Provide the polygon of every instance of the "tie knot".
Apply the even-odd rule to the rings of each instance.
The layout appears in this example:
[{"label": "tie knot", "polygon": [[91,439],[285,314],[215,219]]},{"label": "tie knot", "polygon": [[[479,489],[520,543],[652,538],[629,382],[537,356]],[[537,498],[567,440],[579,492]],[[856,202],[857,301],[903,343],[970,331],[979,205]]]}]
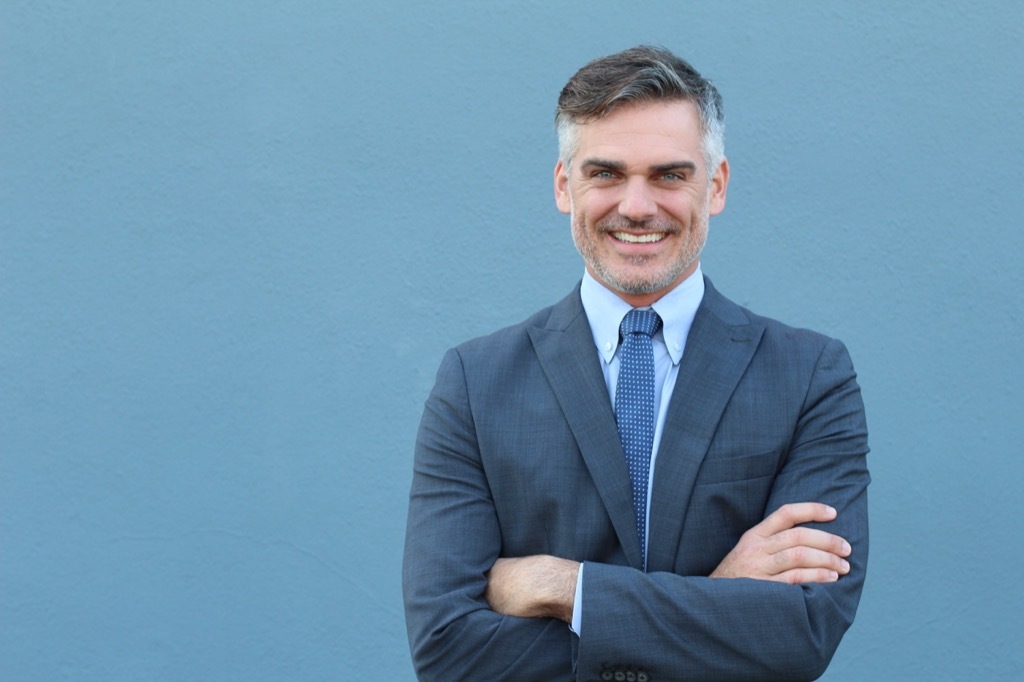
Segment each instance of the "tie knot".
[{"label": "tie knot", "polygon": [[657,332],[661,325],[661,320],[659,315],[652,309],[631,309],[624,317],[620,325],[620,333],[623,338],[632,333],[641,333],[647,336],[652,336]]}]

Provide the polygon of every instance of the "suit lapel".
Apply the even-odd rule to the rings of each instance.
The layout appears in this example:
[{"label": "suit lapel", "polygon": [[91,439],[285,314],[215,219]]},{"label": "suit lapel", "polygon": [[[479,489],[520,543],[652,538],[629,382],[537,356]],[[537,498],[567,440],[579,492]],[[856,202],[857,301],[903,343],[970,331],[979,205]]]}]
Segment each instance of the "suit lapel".
[{"label": "suit lapel", "polygon": [[630,565],[641,567],[642,559],[636,534],[633,510],[631,485],[611,406],[588,320],[581,305],[578,289],[555,306],[546,326],[527,328],[540,363],[579,446],[583,458],[601,497]]},{"label": "suit lapel", "polygon": [[764,327],[752,323],[740,308],[723,297],[706,281],[705,294],[688,336],[686,348],[669,407],[655,465],[651,503],[648,557],[648,571],[672,571],[676,562],[682,529],[698,471],[710,445],[722,413],[755,352]]}]

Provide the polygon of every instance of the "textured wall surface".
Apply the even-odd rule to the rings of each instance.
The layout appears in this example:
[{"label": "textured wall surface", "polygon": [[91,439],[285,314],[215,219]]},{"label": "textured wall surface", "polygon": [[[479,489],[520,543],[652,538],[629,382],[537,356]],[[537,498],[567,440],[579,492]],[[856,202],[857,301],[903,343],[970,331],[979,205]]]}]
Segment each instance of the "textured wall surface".
[{"label": "textured wall surface", "polygon": [[728,209],[713,222],[703,268],[723,292],[757,311],[843,338],[858,366],[872,430],[872,558],[861,610],[825,680],[1021,679],[1024,606],[1020,520],[1024,514],[1022,323],[1024,223],[1024,9],[1012,2],[846,3],[539,2],[347,3],[332,0],[168,3],[6,0],[0,4],[0,680],[411,680],[400,595],[400,566],[413,438],[442,351],[460,341],[511,323],[568,292],[583,270],[551,195],[553,105],[562,83],[587,60],[643,41],[663,44],[693,61],[725,94],[732,178]]}]

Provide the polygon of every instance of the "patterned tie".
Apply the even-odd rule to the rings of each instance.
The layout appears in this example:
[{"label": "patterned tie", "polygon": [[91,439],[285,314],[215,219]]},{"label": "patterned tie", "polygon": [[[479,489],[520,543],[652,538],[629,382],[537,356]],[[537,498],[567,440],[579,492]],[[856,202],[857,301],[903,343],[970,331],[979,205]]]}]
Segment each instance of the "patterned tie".
[{"label": "patterned tie", "polygon": [[655,382],[652,336],[661,327],[661,319],[654,310],[632,309],[623,319],[619,329],[622,339],[619,374],[616,390],[615,411],[618,430],[625,454],[632,482],[634,511],[638,536],[646,570],[646,514],[648,481],[655,426]]}]

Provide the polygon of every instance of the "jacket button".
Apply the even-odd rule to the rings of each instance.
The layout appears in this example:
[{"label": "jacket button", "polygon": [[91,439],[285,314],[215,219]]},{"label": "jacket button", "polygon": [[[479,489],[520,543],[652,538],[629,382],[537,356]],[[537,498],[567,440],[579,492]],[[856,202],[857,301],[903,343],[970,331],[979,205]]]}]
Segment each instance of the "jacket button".
[{"label": "jacket button", "polygon": [[601,679],[607,681],[613,680],[614,674],[610,671],[606,670],[601,673]]},{"label": "jacket button", "polygon": [[625,682],[626,678],[625,673],[621,671],[617,671],[615,674],[614,679],[618,682]]},{"label": "jacket button", "polygon": [[637,674],[632,671],[630,671],[626,673],[626,682],[636,682],[637,680]]},{"label": "jacket button", "polygon": [[647,673],[643,672],[639,672],[636,677],[637,681],[638,682],[649,682],[649,677]]}]

